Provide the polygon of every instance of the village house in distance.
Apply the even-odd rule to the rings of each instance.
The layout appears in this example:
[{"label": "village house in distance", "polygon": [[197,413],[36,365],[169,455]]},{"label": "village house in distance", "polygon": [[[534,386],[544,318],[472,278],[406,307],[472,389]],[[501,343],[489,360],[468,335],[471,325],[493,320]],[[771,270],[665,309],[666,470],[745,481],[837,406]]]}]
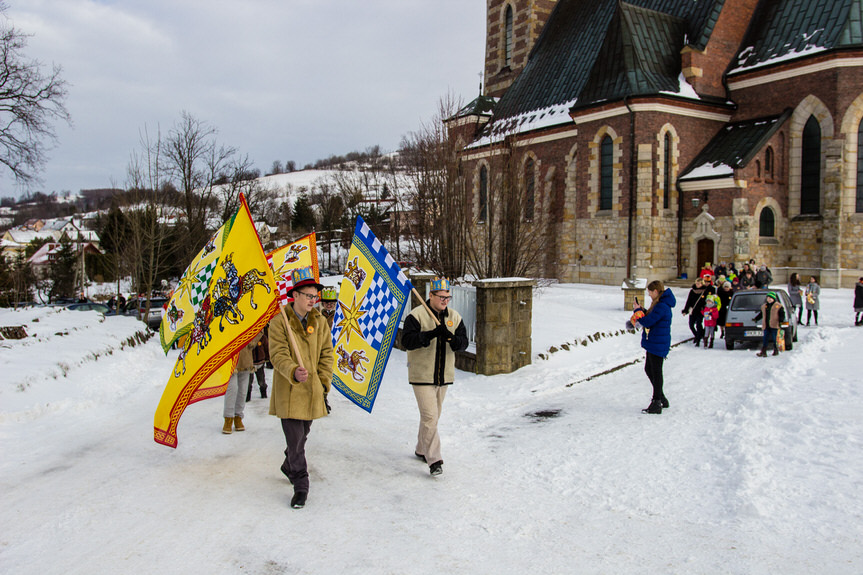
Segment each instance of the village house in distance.
[{"label": "village house in distance", "polygon": [[457,138],[461,171],[477,238],[499,223],[493,205],[508,174],[522,198],[522,220],[551,240],[535,274],[568,282],[619,284],[623,278],[671,279],[695,274],[705,262],[744,262],[752,258],[771,267],[777,285],[792,271],[817,275],[826,287],[851,287],[863,273],[863,43],[863,2],[856,0],[488,0],[484,92],[447,121],[451,135]]}]

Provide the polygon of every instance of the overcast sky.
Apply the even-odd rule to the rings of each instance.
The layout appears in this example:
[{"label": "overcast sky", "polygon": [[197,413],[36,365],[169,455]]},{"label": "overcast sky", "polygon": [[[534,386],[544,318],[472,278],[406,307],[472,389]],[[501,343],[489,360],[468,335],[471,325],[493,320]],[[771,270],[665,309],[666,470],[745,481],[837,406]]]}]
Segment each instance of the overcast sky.
[{"label": "overcast sky", "polygon": [[[275,161],[295,160],[298,167],[328,156],[379,145],[387,152],[397,148],[401,138],[435,116],[438,101],[449,92],[467,102],[477,95],[484,62],[485,1],[476,0],[8,0],[7,18],[21,31],[31,35],[25,55],[43,62],[46,74],[53,63],[61,66],[70,91],[66,103],[74,125],[56,124],[58,140],[36,190],[50,192],[126,185],[126,165],[143,129],[166,133],[179,119],[183,109],[218,129],[218,140],[247,155],[264,174]],[[0,173],[0,196],[21,195],[7,171]]]}]

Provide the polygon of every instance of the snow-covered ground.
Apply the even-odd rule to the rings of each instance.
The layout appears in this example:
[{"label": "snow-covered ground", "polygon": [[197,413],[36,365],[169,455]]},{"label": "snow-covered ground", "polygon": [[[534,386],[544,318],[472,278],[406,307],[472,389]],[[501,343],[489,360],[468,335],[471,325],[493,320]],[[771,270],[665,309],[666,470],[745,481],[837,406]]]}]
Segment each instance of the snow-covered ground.
[{"label": "snow-covered ground", "polygon": [[[534,363],[513,374],[490,377],[460,373],[447,397],[441,422],[445,474],[435,479],[413,455],[418,416],[402,352],[394,351],[371,416],[336,395],[331,416],[314,423],[308,445],[312,489],[305,510],[290,510],[291,487],[279,470],[284,447],[280,426],[256,393],[246,409],[246,432],[221,435],[221,399],[190,405],[179,424],[179,449],[173,450],[152,441],[153,414],[176,355],[163,356],[155,338],[143,345],[129,345],[141,325],[130,317],[101,318],[95,313],[35,309],[0,312],[0,325],[26,325],[30,339],[0,342],[0,573],[206,573],[210,574],[343,573],[863,573],[863,409],[857,353],[863,351],[863,328],[852,327],[851,290],[823,290],[820,328],[802,328],[795,349],[778,357],[756,358],[754,349],[694,348],[688,342],[673,349],[664,369],[670,408],[658,416],[642,415],[651,395],[641,362],[586,381],[591,376],[642,357],[638,336],[620,333],[627,317],[619,288],[579,285],[543,287],[534,300]],[[690,336],[678,306],[672,331],[677,342]]]}]

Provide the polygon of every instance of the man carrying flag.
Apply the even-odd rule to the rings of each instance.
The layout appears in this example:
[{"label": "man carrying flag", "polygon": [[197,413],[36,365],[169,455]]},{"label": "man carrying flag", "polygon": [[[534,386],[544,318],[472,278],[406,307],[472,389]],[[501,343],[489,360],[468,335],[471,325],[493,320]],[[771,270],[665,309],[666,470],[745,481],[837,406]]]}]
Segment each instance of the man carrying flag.
[{"label": "man carrying flag", "polygon": [[430,297],[425,306],[417,306],[405,319],[402,336],[402,343],[408,351],[409,382],[413,387],[420,415],[420,421],[415,455],[429,464],[430,474],[436,476],[442,473],[441,445],[437,427],[447,388],[454,380],[455,352],[467,349],[468,341],[466,329],[459,313],[448,307],[451,296],[449,280],[435,277],[431,285]]},{"label": "man carrying flag", "polygon": [[332,338],[327,321],[315,307],[322,285],[316,282],[310,266],[292,271],[292,285],[287,295],[293,298],[292,304],[270,322],[268,329],[271,361],[274,368],[273,382],[269,413],[280,418],[286,441],[285,459],[280,468],[295,488],[290,507],[297,509],[304,507],[309,489],[309,478],[305,450],[305,445],[313,420],[327,415],[325,396],[329,393],[333,372],[333,355]]}]

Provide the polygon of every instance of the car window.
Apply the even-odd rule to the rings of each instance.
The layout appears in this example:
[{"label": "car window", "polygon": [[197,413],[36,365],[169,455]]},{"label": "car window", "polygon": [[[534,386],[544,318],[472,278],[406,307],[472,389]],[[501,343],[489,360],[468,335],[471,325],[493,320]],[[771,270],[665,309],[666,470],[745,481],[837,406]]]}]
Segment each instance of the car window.
[{"label": "car window", "polygon": [[732,310],[758,310],[765,301],[765,294],[761,293],[756,293],[750,294],[737,292],[734,297],[729,308]]}]

